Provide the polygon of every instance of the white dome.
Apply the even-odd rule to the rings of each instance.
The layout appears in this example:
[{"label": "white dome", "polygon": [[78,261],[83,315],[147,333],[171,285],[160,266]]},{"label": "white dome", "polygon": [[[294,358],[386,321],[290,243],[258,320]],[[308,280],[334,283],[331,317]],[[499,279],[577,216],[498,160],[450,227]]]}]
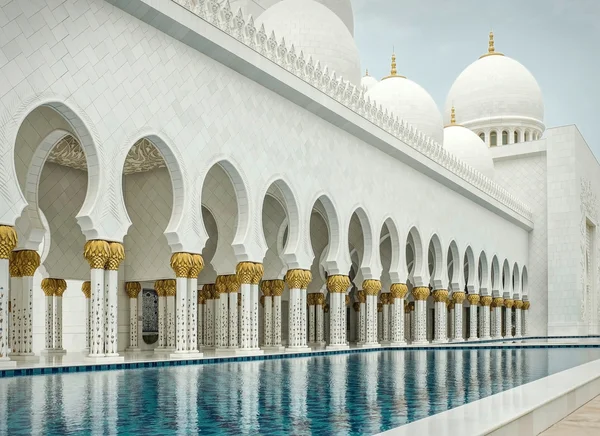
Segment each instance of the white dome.
[{"label": "white dome", "polygon": [[366,94],[371,100],[376,102],[399,118],[442,145],[443,137],[443,126],[442,117],[433,99],[427,91],[419,85],[412,81],[401,76],[391,76],[382,80],[372,87]]},{"label": "white dome", "polygon": [[460,116],[459,122],[470,128],[474,128],[479,124],[494,123],[515,126],[531,124],[543,131],[544,108],[542,95],[539,85],[531,73],[520,63],[506,56],[494,52],[493,41],[493,35],[490,36],[490,52],[471,64],[458,76],[449,93],[446,101],[445,114],[450,114],[450,109],[453,105]]},{"label": "white dome", "polygon": [[368,76],[368,71],[366,75],[362,77],[361,81],[361,85],[365,92],[370,90],[373,86],[379,83],[375,78],[369,75]]},{"label": "white dome", "polygon": [[[354,34],[354,20],[351,0],[314,0],[319,3],[323,4],[336,14],[344,23],[352,35]],[[230,3],[232,9],[235,13],[240,7],[245,14],[251,13],[255,19],[265,10],[282,0],[231,0]]]},{"label": "white dome", "polygon": [[445,149],[464,162],[488,177],[494,179],[494,166],[492,157],[489,149],[485,143],[472,131],[459,125],[448,125],[444,130],[444,136],[443,145]]},{"label": "white dome", "polygon": [[315,62],[319,60],[322,66],[327,66],[330,73],[335,71],[338,78],[342,77],[357,86],[360,84],[360,58],[358,49],[352,36],[346,26],[337,15],[325,6],[312,0],[284,0],[267,9],[256,21],[257,27],[263,24],[268,35],[274,30],[278,43],[283,37],[288,45],[294,44],[297,54],[303,51],[305,59],[312,57]]}]

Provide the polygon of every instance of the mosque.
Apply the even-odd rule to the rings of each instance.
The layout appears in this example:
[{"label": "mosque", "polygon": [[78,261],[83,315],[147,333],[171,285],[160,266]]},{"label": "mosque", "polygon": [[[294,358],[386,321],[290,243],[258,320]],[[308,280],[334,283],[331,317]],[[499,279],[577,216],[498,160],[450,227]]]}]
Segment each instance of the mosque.
[{"label": "mosque", "polygon": [[482,48],[455,81],[441,110],[424,88],[398,70],[393,55],[389,75],[380,79],[362,74],[350,0],[49,0],[45,2],[11,1],[0,16],[0,365],[8,366],[44,355],[82,353],[92,362],[117,361],[130,352],[149,351],[174,359],[191,358],[209,350],[217,354],[388,346],[487,340],[513,340],[527,336],[585,335],[600,334],[599,212],[600,166],[576,126],[546,128],[542,92],[528,68],[501,51],[501,35],[482,35]]}]

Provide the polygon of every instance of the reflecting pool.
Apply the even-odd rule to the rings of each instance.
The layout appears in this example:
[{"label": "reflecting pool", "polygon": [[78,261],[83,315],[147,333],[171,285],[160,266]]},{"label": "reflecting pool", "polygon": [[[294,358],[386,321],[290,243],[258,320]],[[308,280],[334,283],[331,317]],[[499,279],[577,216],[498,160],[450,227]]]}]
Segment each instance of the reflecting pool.
[{"label": "reflecting pool", "polygon": [[240,435],[372,434],[405,424],[599,358],[600,349],[585,348],[517,349],[495,349],[371,352],[356,354],[150,369],[140,369],[10,378],[0,380],[0,434],[20,435],[111,434],[127,435],[216,434]]}]

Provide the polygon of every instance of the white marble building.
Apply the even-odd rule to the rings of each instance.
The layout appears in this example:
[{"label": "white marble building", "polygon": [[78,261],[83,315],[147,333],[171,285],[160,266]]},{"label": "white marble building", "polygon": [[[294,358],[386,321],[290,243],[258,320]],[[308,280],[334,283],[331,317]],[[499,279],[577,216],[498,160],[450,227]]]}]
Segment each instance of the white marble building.
[{"label": "white marble building", "polygon": [[289,348],[397,345],[539,335],[597,335],[600,308],[597,234],[600,167],[575,126],[546,129],[541,90],[525,66],[495,51],[491,36],[489,49],[457,78],[442,112],[423,88],[393,67],[387,78],[361,77],[360,58],[354,39],[351,0],[239,0],[50,0],[43,2],[12,0],[0,7],[0,293],[0,359],[35,359],[38,353],[87,352],[92,360],[115,359],[126,349],[156,350],[174,358],[196,356],[204,347],[232,353]]}]

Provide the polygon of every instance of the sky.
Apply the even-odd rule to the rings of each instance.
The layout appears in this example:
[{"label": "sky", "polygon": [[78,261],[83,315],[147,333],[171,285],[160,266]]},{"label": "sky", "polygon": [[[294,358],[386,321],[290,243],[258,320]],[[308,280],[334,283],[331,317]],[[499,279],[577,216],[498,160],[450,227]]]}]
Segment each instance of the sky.
[{"label": "sky", "polygon": [[352,0],[355,23],[355,38],[360,51],[362,68],[378,79],[389,74],[391,54],[394,46],[397,58],[398,73],[418,83],[430,93],[440,109],[444,108],[446,96],[456,78],[463,69],[487,51],[489,31],[494,31],[496,50],[522,63],[537,79],[544,97],[546,128],[576,124],[596,156],[600,161],[600,134],[594,134],[600,125],[600,7],[600,0]]}]

